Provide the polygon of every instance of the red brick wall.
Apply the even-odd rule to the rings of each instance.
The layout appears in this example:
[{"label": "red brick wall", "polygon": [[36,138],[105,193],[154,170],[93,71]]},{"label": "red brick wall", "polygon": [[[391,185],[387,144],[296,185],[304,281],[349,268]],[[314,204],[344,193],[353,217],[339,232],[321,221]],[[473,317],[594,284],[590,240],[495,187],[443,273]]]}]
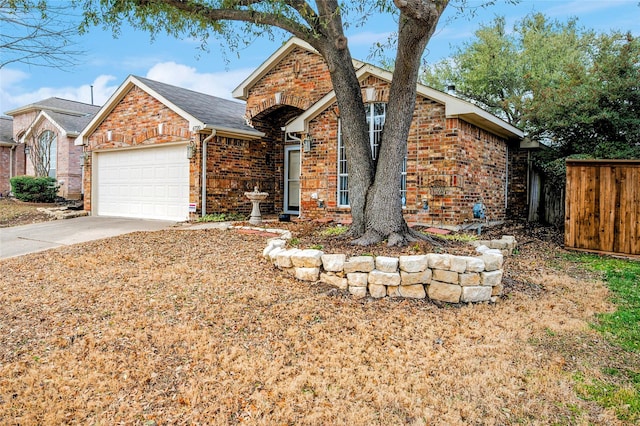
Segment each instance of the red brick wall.
[{"label": "red brick wall", "polygon": [[[303,110],[307,109],[323,96],[332,90],[332,86],[328,69],[321,56],[300,48],[296,48],[288,55],[273,69],[269,72],[255,85],[248,92],[246,111],[249,118],[254,117],[277,104],[274,93],[281,92],[280,104],[289,105]],[[300,70],[296,75],[295,70]]]},{"label": "red brick wall", "polygon": [[[192,136],[188,121],[139,88],[134,86],[115,107],[88,138],[87,153],[99,150],[122,148],[189,141]],[[200,205],[200,189],[199,156],[195,156],[190,162],[190,201]],[[84,186],[85,210],[91,210],[91,155],[88,155],[85,163]],[[162,133],[158,126],[163,123]],[[109,140],[108,131],[111,131],[111,140]]]},{"label": "red brick wall", "polygon": [[[202,176],[201,169],[203,140],[209,135],[203,134],[196,135],[191,133],[188,122],[163,104],[135,86],[122,100],[90,136],[88,151],[122,148],[160,144],[193,141],[197,147],[196,155],[190,160],[190,202],[196,203],[198,213],[201,213],[202,201]],[[275,158],[270,144],[260,140],[247,140],[215,136],[207,144],[207,201],[206,205],[207,213],[219,213],[236,212],[250,214],[251,204],[244,194],[256,185],[262,190],[273,194],[275,190],[273,174]],[[91,160],[90,155],[85,164],[85,209],[91,210]],[[260,210],[268,214],[273,211],[273,199],[271,195]],[[107,131],[111,131],[111,141],[108,140]],[[159,123],[163,124],[161,133],[159,127]]]},{"label": "red brick wall", "polygon": [[528,191],[527,172],[529,164],[528,150],[517,147],[510,147],[509,152],[509,174],[510,180],[509,184],[507,216],[511,219],[516,219],[527,220],[529,207],[528,200]]},{"label": "red brick wall", "polygon": [[251,212],[251,202],[244,196],[245,192],[253,191],[256,185],[261,192],[269,192],[269,197],[260,205],[261,213],[274,213],[274,196],[276,192],[274,185],[274,158],[271,144],[265,141],[257,140],[247,140],[223,137],[216,137],[213,141],[209,142],[207,148],[207,213],[241,213],[247,215]]},{"label": "red brick wall", "polygon": [[[487,209],[487,215],[490,220],[503,220],[506,216],[505,202],[507,171],[507,141],[459,119],[446,119],[444,106],[426,98],[418,98],[408,141],[407,178],[407,200],[405,214],[408,221],[427,224],[459,225],[472,218],[473,203],[483,202]],[[348,209],[337,207],[337,143],[338,121],[333,105],[310,123],[310,131],[315,141],[314,147],[310,153],[303,153],[301,200],[303,216],[312,218],[329,217],[339,220],[348,217]],[[386,102],[388,98],[388,84],[371,77],[362,82],[362,87],[376,87],[375,99],[379,102]],[[436,181],[443,181],[444,195],[436,195],[431,188]],[[324,208],[319,208],[317,200],[311,199],[314,193],[326,203]],[[426,211],[422,210],[422,199],[427,200],[430,208]]]},{"label": "red brick wall", "polygon": [[9,183],[10,176],[14,175],[12,168],[12,157],[15,158],[15,152],[12,151],[11,147],[0,146],[0,195],[5,196],[9,193],[10,189],[10,181]]}]

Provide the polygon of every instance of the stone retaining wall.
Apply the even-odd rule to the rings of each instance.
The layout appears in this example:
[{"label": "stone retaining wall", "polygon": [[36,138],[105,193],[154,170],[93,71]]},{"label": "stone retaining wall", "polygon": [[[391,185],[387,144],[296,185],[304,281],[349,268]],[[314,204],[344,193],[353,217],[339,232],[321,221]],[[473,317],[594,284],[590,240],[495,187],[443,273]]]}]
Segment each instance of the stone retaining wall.
[{"label": "stone retaining wall", "polygon": [[398,257],[372,256],[357,256],[348,258],[343,254],[328,254],[316,249],[286,248],[286,239],[271,239],[263,252],[263,256],[284,272],[300,280],[313,282],[320,281],[344,290],[359,298],[369,295],[374,298],[390,297],[423,298],[452,303],[496,301],[503,291],[502,283],[504,255],[511,253],[517,244],[514,237],[506,236],[500,240],[486,241],[476,249],[480,256],[461,256],[446,254],[411,255]]}]

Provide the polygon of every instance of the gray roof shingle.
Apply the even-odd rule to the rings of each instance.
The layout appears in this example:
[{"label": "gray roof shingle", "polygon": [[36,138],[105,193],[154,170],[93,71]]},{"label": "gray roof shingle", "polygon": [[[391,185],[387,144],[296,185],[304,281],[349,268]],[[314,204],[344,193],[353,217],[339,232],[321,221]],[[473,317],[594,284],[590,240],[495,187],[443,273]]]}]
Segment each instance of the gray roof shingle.
[{"label": "gray roof shingle", "polygon": [[179,108],[205,124],[212,127],[221,127],[248,132],[259,133],[254,129],[248,125],[243,117],[245,113],[245,104],[182,88],[159,82],[138,76],[133,76],[138,80]]},{"label": "gray roof shingle", "polygon": [[5,116],[0,116],[0,142],[7,143],[15,143],[12,139],[13,135],[13,118]]},{"label": "gray roof shingle", "polygon": [[95,113],[80,116],[50,111],[45,111],[51,118],[54,121],[59,125],[69,134],[78,134],[86,127],[93,117],[94,117]]}]

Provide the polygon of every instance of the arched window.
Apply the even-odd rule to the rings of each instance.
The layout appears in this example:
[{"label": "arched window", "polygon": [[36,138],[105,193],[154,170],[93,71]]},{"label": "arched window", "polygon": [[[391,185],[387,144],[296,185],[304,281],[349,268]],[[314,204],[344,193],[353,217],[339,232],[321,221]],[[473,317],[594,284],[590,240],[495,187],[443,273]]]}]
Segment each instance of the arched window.
[{"label": "arched window", "polygon": [[[366,116],[369,129],[369,138],[373,160],[377,158],[383,129],[386,117],[386,103],[370,103],[365,105]],[[349,207],[348,175],[347,162],[345,147],[343,142],[340,122],[339,121],[338,132],[338,186],[337,191],[338,205],[342,207]],[[403,163],[401,175],[401,193],[402,205],[406,206],[406,155]]]},{"label": "arched window", "polygon": [[34,166],[39,175],[56,178],[57,174],[57,135],[53,132],[46,129],[39,137],[37,143],[37,152],[34,158]]}]

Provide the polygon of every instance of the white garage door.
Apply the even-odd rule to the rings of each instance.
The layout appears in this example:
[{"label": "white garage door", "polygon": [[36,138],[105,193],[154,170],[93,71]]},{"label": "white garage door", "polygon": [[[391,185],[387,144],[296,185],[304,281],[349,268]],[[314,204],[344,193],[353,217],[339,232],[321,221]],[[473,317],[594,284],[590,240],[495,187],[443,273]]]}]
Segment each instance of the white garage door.
[{"label": "white garage door", "polygon": [[188,220],[189,196],[189,163],[186,145],[173,145],[96,153],[93,176],[94,180],[94,214],[101,216],[113,216],[180,221]]}]

